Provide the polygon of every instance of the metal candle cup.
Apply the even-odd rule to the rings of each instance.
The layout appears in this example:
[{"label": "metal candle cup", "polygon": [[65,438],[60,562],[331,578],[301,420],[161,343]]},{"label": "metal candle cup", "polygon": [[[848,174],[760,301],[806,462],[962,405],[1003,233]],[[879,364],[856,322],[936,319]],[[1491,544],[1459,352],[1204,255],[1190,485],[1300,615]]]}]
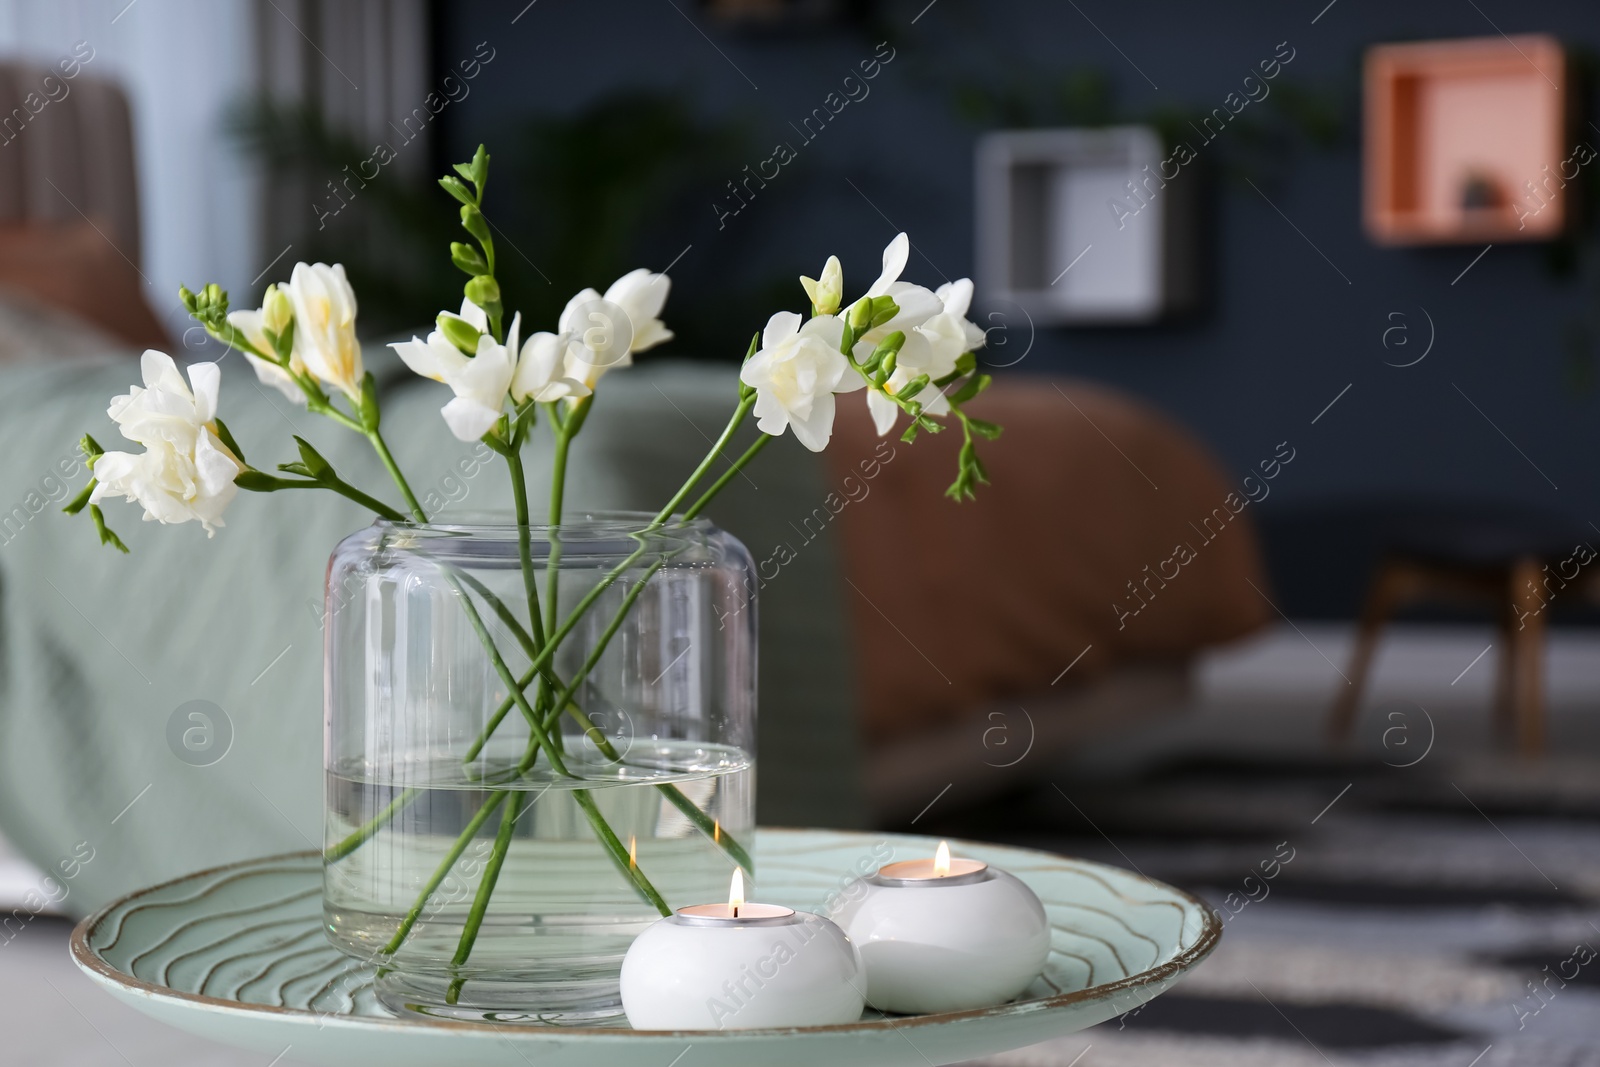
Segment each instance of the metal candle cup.
[{"label": "metal candle cup", "polygon": [[621,970],[621,997],[630,1025],[637,1030],[709,1030],[829,1025],[857,1021],[863,1008],[861,963],[855,949],[841,929],[826,918],[776,905],[742,902],[742,881],[737,874],[729,903],[692,905],[652,924],[630,946]]},{"label": "metal candle cup", "polygon": [[866,972],[866,1002],[881,1011],[912,1014],[986,1007],[1009,1001],[1024,992],[1042,970],[1050,948],[1050,922],[1037,896],[1016,877],[976,860],[952,858],[943,842],[935,859],[894,862],[847,888],[831,916],[854,942]]}]

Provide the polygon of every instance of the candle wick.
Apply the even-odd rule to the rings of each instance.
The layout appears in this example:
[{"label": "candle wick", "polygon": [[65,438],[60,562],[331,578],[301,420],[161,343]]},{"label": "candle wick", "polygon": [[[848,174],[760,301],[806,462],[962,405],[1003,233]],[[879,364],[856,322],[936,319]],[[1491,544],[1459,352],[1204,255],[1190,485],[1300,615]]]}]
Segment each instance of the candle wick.
[{"label": "candle wick", "polygon": [[739,915],[739,905],[733,905],[732,909],[733,917],[738,919]]}]

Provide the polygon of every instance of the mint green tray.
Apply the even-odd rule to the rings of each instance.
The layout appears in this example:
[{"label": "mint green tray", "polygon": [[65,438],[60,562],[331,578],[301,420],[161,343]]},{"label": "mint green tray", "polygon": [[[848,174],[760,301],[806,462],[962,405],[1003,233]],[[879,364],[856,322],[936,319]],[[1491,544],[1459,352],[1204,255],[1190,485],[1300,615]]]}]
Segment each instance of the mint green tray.
[{"label": "mint green tray", "polygon": [[[1217,943],[1221,925],[1206,905],[1184,892],[1120,869],[1023,849],[960,841],[954,850],[1011,871],[1038,892],[1054,924],[1053,949],[1044,973],[1021,1000],[977,1010],[890,1018],[871,1012],[854,1024],[788,1030],[647,1032],[618,1028],[553,1028],[393,1018],[376,1003],[369,968],[338,953],[321,936],[320,859],[310,852],[254,860],[192,875],[126,896],[78,925],[71,942],[75,962],[112,995],[173,1026],[221,1042],[315,1064],[402,1067],[669,1067],[740,1067],[772,1064],[891,1067],[948,1064],[1036,1043],[1085,1028],[1140,1006],[1205,957]],[[887,842],[900,857],[931,854],[937,839],[813,830],[761,830],[755,841],[761,899],[814,912]]]}]

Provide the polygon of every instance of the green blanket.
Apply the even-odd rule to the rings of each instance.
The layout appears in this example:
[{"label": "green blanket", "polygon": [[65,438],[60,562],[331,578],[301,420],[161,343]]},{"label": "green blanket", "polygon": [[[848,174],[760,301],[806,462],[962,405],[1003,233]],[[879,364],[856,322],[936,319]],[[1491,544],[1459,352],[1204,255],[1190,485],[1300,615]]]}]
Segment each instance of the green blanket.
[{"label": "green blanket", "polygon": [[[136,362],[0,367],[0,831],[41,868],[74,867],[66,907],[81,913],[124,891],[192,870],[268,853],[321,847],[321,608],[324,565],[335,542],[370,519],[357,506],[324,493],[240,494],[214,540],[196,524],[170,528],[142,522],[136,505],[108,502],[106,517],[133,550],[130,558],[98,545],[87,515],[69,518],[58,507],[87,479],[74,444],[86,429],[110,449],[122,443],[103,413],[108,400],[138,378]],[[861,817],[853,707],[835,548],[825,537],[808,545],[761,594],[759,809],[762,823],[849,826]],[[568,511],[590,508],[654,509],[669,497],[726,422],[734,391],[733,368],[659,362],[609,375],[571,461]],[[417,492],[436,515],[508,507],[505,469],[450,437],[438,413],[449,391],[412,377],[368,345],[369,363],[381,363],[386,436]],[[396,504],[395,494],[363,439],[289,405],[232,356],[225,360],[221,412],[253,464],[264,469],[294,458],[290,432],[309,438],[348,480]],[[709,515],[762,558],[825,493],[823,464],[786,436],[719,498]],[[169,742],[169,724],[180,705],[201,700],[221,708],[233,735],[225,757],[205,767],[180,761]],[[533,500],[544,500],[547,443],[529,458]],[[184,712],[182,729],[205,727]]]}]

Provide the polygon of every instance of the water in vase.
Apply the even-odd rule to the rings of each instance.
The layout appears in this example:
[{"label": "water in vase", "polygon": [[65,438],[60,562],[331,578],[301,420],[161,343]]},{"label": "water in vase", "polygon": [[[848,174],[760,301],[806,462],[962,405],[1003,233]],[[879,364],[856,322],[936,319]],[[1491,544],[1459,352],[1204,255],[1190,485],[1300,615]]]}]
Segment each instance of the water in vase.
[{"label": "water in vase", "polygon": [[[328,937],[350,955],[381,963],[378,996],[393,1010],[479,1019],[589,1024],[621,1015],[617,984],[622,958],[633,938],[660,915],[625,869],[633,863],[671,907],[724,899],[733,865],[726,842],[751,843],[755,789],[751,758],[737,747],[688,741],[639,741],[620,764],[608,761],[581,742],[569,749],[565,767],[573,777],[555,776],[544,765],[517,777],[513,759],[464,765],[456,759],[404,767],[404,779],[378,780],[354,767],[337,767],[327,775],[328,843],[330,849],[366,828],[372,835],[325,868],[324,908]],[[456,963],[508,804],[515,807],[515,820],[501,867],[465,962]],[[675,788],[707,817],[699,826],[662,789]],[[608,826],[626,860],[605,848],[595,826]],[[410,917],[410,930],[393,957],[384,954]]]}]

